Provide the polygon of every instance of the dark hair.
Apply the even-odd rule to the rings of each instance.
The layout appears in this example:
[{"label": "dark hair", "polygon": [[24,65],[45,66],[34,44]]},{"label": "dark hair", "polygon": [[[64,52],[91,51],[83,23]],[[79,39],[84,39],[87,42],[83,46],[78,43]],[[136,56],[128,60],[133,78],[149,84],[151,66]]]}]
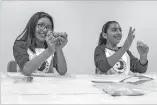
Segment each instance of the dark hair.
[{"label": "dark hair", "polygon": [[[48,14],[44,12],[38,12],[34,14],[30,19],[22,33],[16,38],[16,40],[23,41],[25,41],[27,44],[27,48],[30,48],[31,51],[35,53],[35,48],[36,44],[35,41],[36,43],[35,39],[36,41],[35,36],[35,32],[37,23],[39,19],[45,17],[49,18],[52,24],[52,32],[54,29],[54,25],[52,17]],[[47,48],[47,44],[45,40],[45,45]]]},{"label": "dark hair", "polygon": [[108,21],[108,22],[104,24],[102,28],[102,33],[101,31],[98,43],[98,46],[104,44],[106,45],[107,41],[107,39],[102,36],[103,33],[107,33],[108,27],[109,29],[110,24],[115,23],[119,23],[115,21]]}]

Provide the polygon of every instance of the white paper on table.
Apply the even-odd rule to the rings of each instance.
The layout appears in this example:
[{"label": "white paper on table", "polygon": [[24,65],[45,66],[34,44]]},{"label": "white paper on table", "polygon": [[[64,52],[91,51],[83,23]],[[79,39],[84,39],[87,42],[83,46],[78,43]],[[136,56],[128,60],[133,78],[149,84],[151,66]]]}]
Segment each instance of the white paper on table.
[{"label": "white paper on table", "polygon": [[101,83],[109,83],[116,82],[117,83],[122,80],[131,76],[127,75],[122,75],[116,74],[114,75],[96,75],[93,79],[92,77],[91,81]]},{"label": "white paper on table", "polygon": [[[127,75],[129,76],[122,75],[118,75],[120,76],[116,75],[108,76],[110,78],[106,78],[107,76],[104,78],[97,78],[92,80],[94,86],[98,87],[98,88],[106,93],[111,95],[113,94],[117,94],[117,93],[121,95],[139,95],[146,94],[150,92],[157,92],[157,81],[154,77],[153,80],[151,76],[150,79],[148,76],[140,74],[136,74],[135,76],[133,75]],[[146,76],[146,79],[145,77],[143,78],[144,77],[141,78],[140,76]],[[123,82],[119,82],[123,80],[124,80]],[[143,82],[139,83],[141,82],[139,81],[145,81]]]},{"label": "white paper on table", "polygon": [[[96,83],[111,83],[115,82],[118,83],[123,81],[124,82],[134,82],[142,80],[149,80],[147,81],[152,80],[153,80],[157,79],[157,75],[155,76],[156,75],[153,76],[149,74],[145,74],[133,73],[135,74],[127,75],[122,74],[108,75],[98,75],[96,76],[92,79],[90,80]],[[143,78],[140,78],[141,77]]]}]

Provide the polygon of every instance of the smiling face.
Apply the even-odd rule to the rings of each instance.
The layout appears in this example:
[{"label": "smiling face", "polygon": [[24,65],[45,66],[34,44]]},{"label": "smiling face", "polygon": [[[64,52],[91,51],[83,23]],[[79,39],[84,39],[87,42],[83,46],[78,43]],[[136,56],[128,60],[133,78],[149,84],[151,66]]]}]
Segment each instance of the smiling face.
[{"label": "smiling face", "polygon": [[40,41],[45,41],[46,37],[48,31],[51,30],[52,32],[52,24],[49,18],[45,17],[41,18],[40,18],[37,23],[36,28],[35,34],[36,38]]},{"label": "smiling face", "polygon": [[114,22],[115,23],[111,23],[108,28],[107,31],[106,35],[107,39],[107,43],[108,42],[112,44],[117,45],[120,41],[122,37],[122,32],[121,28],[119,24]]}]

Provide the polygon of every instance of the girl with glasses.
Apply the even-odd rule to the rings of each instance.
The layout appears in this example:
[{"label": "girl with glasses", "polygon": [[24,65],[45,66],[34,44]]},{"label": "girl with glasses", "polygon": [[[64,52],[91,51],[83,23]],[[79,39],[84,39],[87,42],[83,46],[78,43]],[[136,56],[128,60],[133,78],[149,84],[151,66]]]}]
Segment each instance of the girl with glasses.
[{"label": "girl with glasses", "polygon": [[57,69],[56,70],[60,75],[64,75],[67,71],[67,66],[63,51],[63,47],[67,44],[68,40],[67,39],[67,34],[65,33],[56,33],[52,30],[54,30],[54,25],[52,17],[48,14],[44,12],[37,12],[31,17],[24,30],[23,31],[16,39],[13,46],[13,54],[16,61],[19,66],[22,73],[27,76],[31,75],[33,73],[53,73],[53,67]]}]

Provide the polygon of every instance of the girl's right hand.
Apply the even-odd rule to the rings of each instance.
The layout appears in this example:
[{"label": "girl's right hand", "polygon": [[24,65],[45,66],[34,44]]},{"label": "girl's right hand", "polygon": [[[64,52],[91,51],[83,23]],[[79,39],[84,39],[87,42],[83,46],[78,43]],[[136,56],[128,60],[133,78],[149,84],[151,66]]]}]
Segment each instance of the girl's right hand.
[{"label": "girl's right hand", "polygon": [[52,31],[48,31],[47,33],[46,40],[48,46],[48,50],[53,53],[55,52],[55,46],[57,42],[57,38],[54,36]]},{"label": "girl's right hand", "polygon": [[134,33],[135,29],[133,29],[133,31],[131,26],[129,30],[128,36],[123,46],[124,46],[125,49],[126,47],[127,51],[130,47],[132,43],[135,36]]}]

